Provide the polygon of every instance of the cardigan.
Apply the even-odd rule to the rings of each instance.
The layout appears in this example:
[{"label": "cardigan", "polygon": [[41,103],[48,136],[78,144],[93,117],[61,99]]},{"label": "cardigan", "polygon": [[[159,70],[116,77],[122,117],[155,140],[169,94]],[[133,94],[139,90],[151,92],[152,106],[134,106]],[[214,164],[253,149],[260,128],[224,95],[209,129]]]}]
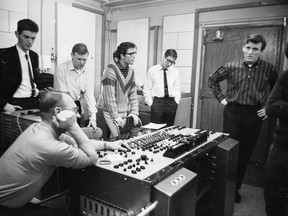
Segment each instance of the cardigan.
[{"label": "cardigan", "polygon": [[113,119],[117,118],[120,115],[117,113],[129,113],[137,115],[139,114],[137,90],[135,82],[135,74],[133,68],[128,66],[129,70],[126,79],[122,74],[116,64],[109,64],[106,68],[104,72],[102,77],[103,91],[103,97],[104,103],[103,107],[104,111],[108,111]]}]

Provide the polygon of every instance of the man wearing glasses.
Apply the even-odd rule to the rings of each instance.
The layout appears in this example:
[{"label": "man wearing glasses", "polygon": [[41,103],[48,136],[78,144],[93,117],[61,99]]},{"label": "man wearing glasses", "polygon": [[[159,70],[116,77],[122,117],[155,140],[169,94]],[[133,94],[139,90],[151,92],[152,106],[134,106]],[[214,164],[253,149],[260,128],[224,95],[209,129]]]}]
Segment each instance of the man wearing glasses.
[{"label": "man wearing glasses", "polygon": [[173,126],[175,118],[178,105],[181,97],[180,86],[180,79],[178,70],[173,66],[176,62],[177,56],[177,52],[173,49],[167,49],[164,55],[162,62],[159,64],[151,67],[148,71],[144,88],[143,93],[145,97],[145,101],[151,109],[151,122],[160,124],[164,123],[168,126]]},{"label": "man wearing glasses", "polygon": [[133,68],[129,65],[133,65],[137,52],[137,48],[135,44],[131,42],[123,42],[118,46],[116,51],[114,52],[113,57],[116,61],[113,63],[108,65],[105,70],[102,77],[103,91],[103,99],[104,103],[103,108],[103,112],[105,120],[111,132],[110,137],[112,138],[120,136],[119,126],[123,128],[126,123],[127,116],[132,116],[134,125],[138,125],[140,121],[139,117],[138,106],[138,102],[137,89],[135,81],[135,74]]},{"label": "man wearing glasses", "polygon": [[[111,142],[89,139],[76,122],[76,118],[78,114],[76,105],[70,95],[60,92],[48,92],[43,97],[40,103],[40,108],[42,121],[33,124],[28,127],[8,149],[0,158],[0,215],[11,216],[40,216],[38,215],[46,216],[50,215],[57,216],[62,216],[67,215],[63,209],[49,208],[42,205],[30,202],[39,192],[53,172],[58,167],[67,167],[77,169],[81,169],[90,166],[95,165],[98,159],[97,150],[112,150],[127,151],[128,145],[121,140]],[[70,137],[63,132],[69,132]],[[78,183],[83,185],[83,182]]]}]

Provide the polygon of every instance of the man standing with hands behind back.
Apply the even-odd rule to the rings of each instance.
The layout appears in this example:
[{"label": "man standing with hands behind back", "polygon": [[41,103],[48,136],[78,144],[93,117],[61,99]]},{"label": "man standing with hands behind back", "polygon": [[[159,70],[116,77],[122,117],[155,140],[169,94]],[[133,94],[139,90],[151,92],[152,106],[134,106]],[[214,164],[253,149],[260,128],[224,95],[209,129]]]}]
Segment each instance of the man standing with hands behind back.
[{"label": "man standing with hands behind back", "polygon": [[[273,65],[260,59],[262,53],[266,46],[266,42],[263,36],[259,34],[251,34],[246,39],[242,47],[244,58],[238,61],[230,62],[219,68],[209,77],[208,84],[214,95],[219,102],[225,106],[223,116],[223,132],[229,133],[231,138],[239,141],[238,169],[237,171],[235,200],[236,204],[241,202],[241,197],[239,191],[241,187],[250,158],[257,141],[263,120],[266,118],[265,105],[269,92],[273,87],[278,77],[277,72]],[[227,79],[227,86],[225,94],[222,92],[219,83]]]},{"label": "man standing with hands behind back", "polygon": [[[80,115],[82,113],[82,109],[80,101],[81,95],[83,95],[88,107],[89,115],[89,122],[88,127],[92,126],[95,130],[97,126],[96,121],[96,112],[97,114],[96,101],[94,95],[94,87],[92,84],[92,80],[89,76],[88,72],[85,66],[88,58],[89,54],[88,50],[85,44],[81,43],[78,43],[73,46],[71,55],[72,59],[61,64],[57,66],[54,76],[54,90],[64,92],[66,92],[70,94],[74,100],[79,110]],[[81,119],[78,118],[78,124],[81,124]]]},{"label": "man standing with hands behind back", "polygon": [[38,25],[33,21],[29,19],[24,19],[17,22],[17,30],[15,34],[18,40],[16,45],[8,48],[0,49],[0,112],[12,112],[18,109],[39,109],[39,91],[34,81],[37,79],[39,63],[38,54],[30,50],[32,47],[39,29]]},{"label": "man standing with hands behind back", "polygon": [[168,49],[165,53],[162,62],[159,64],[151,67],[148,71],[144,88],[143,93],[145,97],[145,101],[151,109],[151,122],[161,124],[166,122],[166,126],[170,126],[174,125],[174,122],[178,105],[180,101],[181,96],[180,87],[180,79],[178,70],[171,65],[175,64],[177,57],[177,52],[173,49]]}]

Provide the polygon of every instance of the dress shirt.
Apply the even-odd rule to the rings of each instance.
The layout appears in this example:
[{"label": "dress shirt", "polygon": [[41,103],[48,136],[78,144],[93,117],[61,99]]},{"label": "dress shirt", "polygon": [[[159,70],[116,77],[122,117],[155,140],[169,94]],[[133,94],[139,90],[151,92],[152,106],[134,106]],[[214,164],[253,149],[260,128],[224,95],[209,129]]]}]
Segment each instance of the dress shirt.
[{"label": "dress shirt", "polygon": [[[212,92],[217,99],[221,102],[225,98],[228,102],[235,103],[243,105],[259,105],[264,106],[264,105],[269,93],[276,81],[278,76],[277,72],[273,65],[262,60],[258,59],[254,64],[250,66],[245,62],[243,60],[226,63],[225,65],[221,67],[208,78],[208,84]],[[219,83],[224,80],[227,80],[227,84],[226,93],[224,94],[221,89]]]},{"label": "dress shirt", "polygon": [[88,107],[89,115],[91,120],[96,120],[96,115],[97,111],[95,98],[94,95],[94,87],[92,83],[92,80],[87,71],[85,67],[81,70],[76,70],[73,65],[71,60],[58,65],[54,74],[54,90],[58,91],[69,92],[72,97],[75,101],[80,99],[82,93],[83,95]]},{"label": "dress shirt", "polygon": [[[26,98],[31,97],[32,89],[30,79],[28,66],[27,61],[25,55],[26,54],[28,54],[29,57],[29,51],[26,53],[17,45],[16,46],[19,55],[22,71],[22,81],[19,87],[12,97],[17,98]],[[30,66],[32,65],[31,63],[30,56],[28,59]],[[34,82],[35,86],[36,88],[36,84]],[[31,71],[33,71],[32,69],[31,67]],[[32,75],[33,77],[33,74]]]},{"label": "dress shirt", "polygon": [[[152,66],[148,71],[146,77],[146,81],[144,85],[143,93],[145,97],[145,102],[149,105],[147,106],[151,106],[153,102],[153,98],[156,97],[163,98],[164,96],[164,72],[161,65],[160,64]],[[179,104],[181,96],[180,85],[180,79],[178,70],[175,67],[171,66],[166,70],[168,88],[169,96],[170,97],[174,98],[175,102]]]}]

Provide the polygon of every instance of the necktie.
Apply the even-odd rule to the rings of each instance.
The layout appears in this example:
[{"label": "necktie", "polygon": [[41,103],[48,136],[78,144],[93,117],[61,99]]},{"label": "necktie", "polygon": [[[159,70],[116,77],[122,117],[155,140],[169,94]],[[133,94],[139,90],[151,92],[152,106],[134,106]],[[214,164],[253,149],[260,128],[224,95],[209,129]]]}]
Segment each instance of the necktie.
[{"label": "necktie", "polygon": [[168,89],[167,76],[166,71],[168,70],[165,68],[163,68],[164,74],[164,97],[169,97]]},{"label": "necktie", "polygon": [[32,89],[32,95],[30,96],[34,97],[35,93],[35,85],[33,79],[33,77],[30,65],[29,60],[28,54],[25,54],[25,57],[27,61],[29,73],[29,76]]}]

